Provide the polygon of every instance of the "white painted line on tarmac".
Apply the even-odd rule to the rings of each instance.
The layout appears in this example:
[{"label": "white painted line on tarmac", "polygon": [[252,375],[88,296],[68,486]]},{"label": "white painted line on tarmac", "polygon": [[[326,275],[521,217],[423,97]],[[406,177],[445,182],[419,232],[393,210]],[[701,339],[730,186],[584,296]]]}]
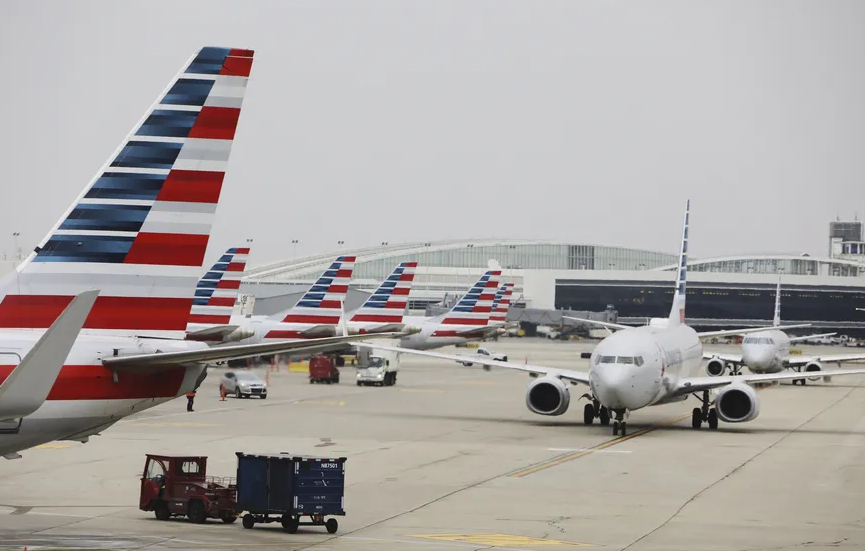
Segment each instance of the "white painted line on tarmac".
[{"label": "white painted line on tarmac", "polygon": [[597,450],[589,448],[580,448],[576,449],[564,448],[547,448],[548,451],[576,452],[608,453],[630,454],[633,451],[623,450],[609,450],[607,449]]}]

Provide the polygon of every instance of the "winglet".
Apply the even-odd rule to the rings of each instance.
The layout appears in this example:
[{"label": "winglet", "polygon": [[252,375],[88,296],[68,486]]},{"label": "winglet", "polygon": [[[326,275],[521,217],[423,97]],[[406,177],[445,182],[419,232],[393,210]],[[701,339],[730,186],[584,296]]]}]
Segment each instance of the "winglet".
[{"label": "winglet", "polygon": [[18,365],[0,385],[0,420],[17,419],[32,414],[41,407],[55,383],[62,367],[96,301],[99,290],[81,292],[73,299],[60,315],[42,335]]},{"label": "winglet", "polygon": [[676,288],[669,318],[669,326],[684,324],[685,318],[687,257],[689,234],[689,214],[690,202],[689,199],[686,203],[680,254],[677,272],[677,277]]},{"label": "winglet", "polygon": [[779,327],[781,322],[780,317],[780,311],[781,289],[781,277],[779,272],[778,276],[778,280],[776,292],[775,303],[774,315],[773,320],[773,327]]}]

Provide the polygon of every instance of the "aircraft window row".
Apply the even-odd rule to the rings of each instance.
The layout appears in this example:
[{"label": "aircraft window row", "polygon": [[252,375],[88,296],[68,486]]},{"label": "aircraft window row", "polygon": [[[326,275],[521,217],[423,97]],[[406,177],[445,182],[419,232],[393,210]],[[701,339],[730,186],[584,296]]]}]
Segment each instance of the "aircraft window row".
[{"label": "aircraft window row", "polygon": [[746,337],[743,342],[749,344],[768,344],[773,345],[775,344],[773,339],[764,337]]},{"label": "aircraft window row", "polygon": [[598,356],[596,360],[596,364],[609,364],[616,363],[626,365],[634,365],[641,366],[645,363],[642,357],[622,356]]}]

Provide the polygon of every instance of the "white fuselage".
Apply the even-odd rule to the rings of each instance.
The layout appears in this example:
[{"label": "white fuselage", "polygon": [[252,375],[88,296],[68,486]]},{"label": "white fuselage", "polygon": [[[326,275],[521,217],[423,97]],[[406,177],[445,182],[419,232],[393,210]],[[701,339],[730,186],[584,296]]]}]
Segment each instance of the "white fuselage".
[{"label": "white fuselage", "polygon": [[742,342],[741,348],[742,352],[742,363],[748,367],[751,372],[760,374],[781,372],[790,353],[790,337],[782,331],[774,329],[747,334]]},{"label": "white fuselage", "polygon": [[[130,355],[160,351],[166,352],[196,349],[207,347],[204,343],[178,340],[144,339],[83,334],[78,337],[47,399],[37,411],[21,420],[0,422],[0,457],[55,440],[80,439],[99,432],[126,416],[163,403],[193,390],[206,375],[205,365],[177,366],[150,373],[111,372],[101,364],[102,358],[118,355]],[[0,332],[0,384],[37,341],[43,331],[9,330]]]},{"label": "white fuselage", "polygon": [[403,348],[418,350],[428,350],[453,345],[464,344],[480,337],[464,336],[467,332],[475,330],[480,331],[489,327],[488,321],[483,325],[467,325],[445,324],[441,323],[445,316],[423,317],[408,316],[404,318],[404,323],[408,326],[418,327],[421,331],[400,339],[399,346]]},{"label": "white fuselage", "polygon": [[702,344],[696,332],[686,325],[676,325],[669,328],[646,326],[619,331],[604,339],[594,350],[590,358],[589,379],[593,394],[601,404],[611,410],[622,410],[629,411],[663,402],[677,387],[680,377],[695,376],[702,366]]}]

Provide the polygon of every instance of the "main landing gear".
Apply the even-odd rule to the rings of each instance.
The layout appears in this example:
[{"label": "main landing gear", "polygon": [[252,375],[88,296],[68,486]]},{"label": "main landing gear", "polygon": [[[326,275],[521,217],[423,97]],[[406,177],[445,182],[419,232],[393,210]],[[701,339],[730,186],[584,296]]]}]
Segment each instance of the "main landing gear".
[{"label": "main landing gear", "polygon": [[702,401],[702,406],[693,409],[692,414],[692,429],[700,429],[703,422],[706,422],[711,430],[716,430],[718,427],[718,417],[717,412],[714,407],[710,407],[709,390],[703,390],[701,399]]},{"label": "main landing gear", "polygon": [[600,404],[600,402],[590,395],[587,394],[583,396],[593,401],[584,405],[584,423],[587,425],[591,425],[597,417],[600,424],[604,426],[608,426],[610,422],[610,413],[608,409]]}]

